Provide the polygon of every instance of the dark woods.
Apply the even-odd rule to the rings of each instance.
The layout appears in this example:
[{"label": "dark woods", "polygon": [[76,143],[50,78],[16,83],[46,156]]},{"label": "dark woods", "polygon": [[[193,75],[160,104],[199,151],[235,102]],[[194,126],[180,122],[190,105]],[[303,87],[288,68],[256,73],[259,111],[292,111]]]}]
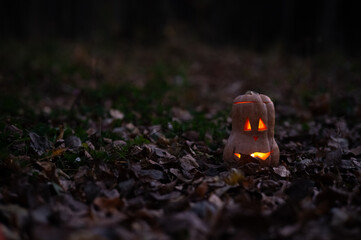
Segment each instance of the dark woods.
[{"label": "dark woods", "polygon": [[326,1],[296,0],[258,1],[227,1],[205,0],[200,1],[186,0],[182,1],[174,0],[143,1],[139,0],[107,1],[86,0],[38,1],[8,1],[0,3],[0,16],[1,20],[0,31],[2,38],[54,38],[96,40],[123,40],[145,44],[161,43],[169,38],[175,38],[191,36],[214,45],[233,45],[260,50],[265,50],[272,46],[279,44],[296,53],[311,54],[335,49],[349,53],[353,53],[359,49],[360,38],[356,32],[359,28],[358,9],[355,1],[330,0]]}]

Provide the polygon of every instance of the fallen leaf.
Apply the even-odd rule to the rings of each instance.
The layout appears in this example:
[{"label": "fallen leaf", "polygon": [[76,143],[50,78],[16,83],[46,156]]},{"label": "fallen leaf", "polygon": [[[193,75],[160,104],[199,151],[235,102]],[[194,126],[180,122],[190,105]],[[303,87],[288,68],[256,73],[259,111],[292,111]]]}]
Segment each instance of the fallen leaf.
[{"label": "fallen leaf", "polygon": [[188,121],[193,119],[192,115],[186,110],[176,107],[173,107],[171,110],[172,113],[174,117],[182,121]]},{"label": "fallen leaf", "polygon": [[243,172],[240,169],[232,168],[229,172],[227,176],[224,179],[225,182],[230,185],[234,185],[238,184],[245,179]]},{"label": "fallen leaf", "polygon": [[169,200],[177,198],[181,196],[181,192],[177,191],[172,191],[172,192],[165,194],[160,194],[156,192],[153,192],[149,194],[154,198],[159,201]]},{"label": "fallen leaf", "polygon": [[356,156],[360,155],[361,153],[361,146],[357,146],[359,147],[354,148],[348,151],[350,152]]},{"label": "fallen leaf", "polygon": [[65,151],[69,149],[67,148],[59,148],[52,150],[50,155],[40,159],[41,160],[50,159],[55,157],[58,156],[62,155],[65,152],[67,152]]},{"label": "fallen leaf", "polygon": [[286,169],[286,167],[282,165],[278,166],[280,167],[273,167],[274,172],[278,175],[282,177],[289,177],[290,175],[290,171]]},{"label": "fallen leaf", "polygon": [[110,109],[109,112],[112,118],[122,120],[124,118],[124,114],[118,110],[116,109]]},{"label": "fallen leaf", "polygon": [[187,171],[189,172],[190,171],[194,169],[199,167],[199,166],[195,159],[189,154],[186,155],[180,159],[179,160],[180,163],[182,168]]},{"label": "fallen leaf", "polygon": [[47,152],[47,150],[51,149],[51,144],[46,137],[40,136],[33,132],[29,132],[29,136],[31,141],[30,144],[31,148],[40,156]]},{"label": "fallen leaf", "polygon": [[144,177],[148,177],[156,180],[160,180],[165,178],[165,174],[161,171],[157,170],[150,169],[152,170],[140,170],[139,175],[140,173],[140,176]]},{"label": "fallen leaf", "polygon": [[112,198],[101,197],[96,197],[98,198],[95,198],[93,203],[96,206],[101,210],[105,210],[109,212],[114,212],[120,210],[124,206],[124,202],[118,197]]},{"label": "fallen leaf", "polygon": [[199,185],[198,185],[194,192],[194,195],[198,197],[203,198],[207,192],[208,190],[208,184],[205,182],[203,182]]},{"label": "fallen leaf", "polygon": [[180,170],[175,168],[172,168],[168,171],[173,174],[180,180],[186,183],[188,183],[192,182],[192,179],[188,179],[184,177]]},{"label": "fallen leaf", "polygon": [[224,204],[223,202],[216,194],[212,193],[208,199],[208,201],[215,205],[218,209],[221,209],[222,208]]},{"label": "fallen leaf", "polygon": [[82,145],[82,143],[79,137],[75,136],[70,136],[65,139],[65,144],[68,149],[73,152],[77,152],[78,150]]}]

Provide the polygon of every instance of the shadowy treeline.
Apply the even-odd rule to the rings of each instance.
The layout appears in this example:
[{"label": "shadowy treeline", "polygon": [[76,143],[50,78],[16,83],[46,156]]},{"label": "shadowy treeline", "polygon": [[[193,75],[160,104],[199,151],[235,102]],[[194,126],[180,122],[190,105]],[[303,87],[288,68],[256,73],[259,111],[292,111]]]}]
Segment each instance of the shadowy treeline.
[{"label": "shadowy treeline", "polygon": [[[277,43],[281,43],[289,49],[301,53],[314,53],[334,48],[351,53],[360,50],[359,43],[361,39],[358,33],[360,25],[357,1],[327,0],[275,0],[271,1],[255,0],[251,1],[229,0],[225,1],[215,0],[157,0],[151,1],[143,0],[109,0],[105,1],[91,0],[40,0],[34,1],[7,0],[0,2],[0,33],[3,38],[18,38],[22,39],[33,38],[96,39],[117,40],[123,40],[145,44],[161,43],[167,37],[183,35],[199,38],[211,44],[229,44],[263,50]],[[178,35],[168,34],[175,31]]]}]

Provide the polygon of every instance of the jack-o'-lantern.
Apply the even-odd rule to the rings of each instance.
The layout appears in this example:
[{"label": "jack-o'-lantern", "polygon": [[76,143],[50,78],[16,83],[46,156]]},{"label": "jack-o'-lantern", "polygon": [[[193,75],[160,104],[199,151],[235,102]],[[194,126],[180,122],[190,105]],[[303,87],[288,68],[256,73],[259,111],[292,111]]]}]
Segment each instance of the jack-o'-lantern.
[{"label": "jack-o'-lantern", "polygon": [[250,91],[247,91],[246,93],[235,98],[232,107],[232,131],[224,150],[223,159],[229,166],[240,166],[240,165],[248,162],[257,161],[264,165],[276,165],[279,161],[279,149],[274,137],[275,114],[274,105],[270,98],[267,96]]}]

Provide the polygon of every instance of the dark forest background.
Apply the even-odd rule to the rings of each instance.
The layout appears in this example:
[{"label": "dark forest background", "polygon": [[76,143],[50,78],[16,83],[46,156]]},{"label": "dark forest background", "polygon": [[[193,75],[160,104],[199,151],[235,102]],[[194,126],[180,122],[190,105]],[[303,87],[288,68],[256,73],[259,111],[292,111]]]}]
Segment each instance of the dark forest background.
[{"label": "dark forest background", "polygon": [[125,0],[121,1],[113,0],[102,1],[92,0],[57,0],[51,1],[45,0],[33,1],[7,0],[0,3],[0,30],[1,38],[37,39],[62,38],[60,39],[79,40],[126,41],[144,44],[159,44],[171,37],[185,36],[195,38],[213,45],[232,45],[259,50],[263,50],[275,45],[280,44],[289,51],[304,54],[310,54],[335,49],[354,55],[360,50],[360,36],[358,32],[360,28],[358,1],[327,0],[323,1],[301,0],[252,1],[182,0],[159,0],[155,1]]}]

